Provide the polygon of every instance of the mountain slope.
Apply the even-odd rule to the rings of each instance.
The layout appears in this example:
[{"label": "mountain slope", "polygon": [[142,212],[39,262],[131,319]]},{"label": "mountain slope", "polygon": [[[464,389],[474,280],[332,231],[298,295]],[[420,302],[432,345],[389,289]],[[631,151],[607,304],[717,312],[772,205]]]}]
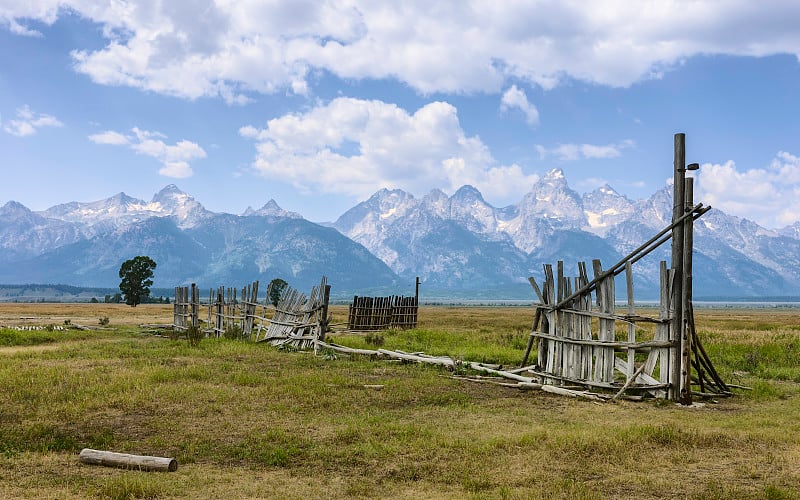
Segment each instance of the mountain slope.
[{"label": "mountain slope", "polygon": [[[436,188],[420,199],[404,191],[383,189],[343,214],[330,228],[306,221],[298,214],[283,210],[271,199],[259,210],[248,209],[241,215],[212,213],[176,186],[168,185],[147,202],[120,193],[102,201],[60,204],[38,213],[12,201],[0,207],[0,283],[59,282],[87,286],[115,286],[120,262],[143,253],[157,261],[157,286],[168,287],[195,281],[203,286],[232,286],[256,279],[267,281],[279,276],[299,288],[313,285],[324,273],[339,291],[390,288],[420,276],[427,288],[473,293],[512,288],[527,297],[531,291],[524,286],[528,276],[541,276],[543,264],[563,260],[568,274],[574,276],[576,263],[599,258],[607,269],[671,222],[672,192],[668,185],[644,200],[631,201],[606,185],[582,196],[570,188],[562,170],[551,170],[517,203],[503,208],[492,207],[473,186],[462,186],[451,197]],[[800,295],[800,222],[775,232],[751,222],[713,209],[695,223],[694,287],[696,295],[735,296]],[[659,260],[670,260],[669,241],[634,266],[637,292],[653,297],[659,281]]]}]

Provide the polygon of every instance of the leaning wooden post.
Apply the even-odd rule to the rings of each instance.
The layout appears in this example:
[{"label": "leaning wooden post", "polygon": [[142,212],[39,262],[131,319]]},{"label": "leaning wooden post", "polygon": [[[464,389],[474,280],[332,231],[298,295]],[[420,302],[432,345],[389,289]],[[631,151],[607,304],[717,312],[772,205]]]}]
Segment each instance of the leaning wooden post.
[{"label": "leaning wooden post", "polygon": [[85,448],[79,453],[79,462],[90,465],[97,465],[147,471],[154,471],[173,472],[177,470],[178,464],[175,458],[135,455]]},{"label": "leaning wooden post", "polygon": [[[676,343],[671,356],[671,372],[669,394],[669,399],[677,401],[682,399],[681,381],[683,368],[681,360],[683,332],[683,306],[684,302],[683,283],[684,231],[682,224],[672,228],[672,267],[674,274],[672,285],[672,300],[673,312],[670,333],[670,339]],[[685,199],[684,191],[685,167],[685,134],[677,133],[674,137],[674,153],[673,208],[672,223],[676,222],[683,214]]]}]

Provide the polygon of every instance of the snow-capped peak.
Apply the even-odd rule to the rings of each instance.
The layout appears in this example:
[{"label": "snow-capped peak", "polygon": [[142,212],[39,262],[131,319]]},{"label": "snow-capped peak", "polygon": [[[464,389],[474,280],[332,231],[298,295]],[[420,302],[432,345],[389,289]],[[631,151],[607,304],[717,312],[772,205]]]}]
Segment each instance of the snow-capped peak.
[{"label": "snow-capped peak", "polygon": [[303,218],[299,213],[287,211],[281,208],[274,199],[270,199],[264,206],[257,210],[252,209],[252,207],[248,207],[242,215],[245,216],[271,216],[278,217],[299,218]]},{"label": "snow-capped peak", "polygon": [[582,229],[600,236],[604,236],[609,229],[622,221],[631,217],[634,211],[634,206],[633,202],[618,193],[607,184],[606,184],[583,196],[583,201],[584,211],[587,221],[587,226]]}]

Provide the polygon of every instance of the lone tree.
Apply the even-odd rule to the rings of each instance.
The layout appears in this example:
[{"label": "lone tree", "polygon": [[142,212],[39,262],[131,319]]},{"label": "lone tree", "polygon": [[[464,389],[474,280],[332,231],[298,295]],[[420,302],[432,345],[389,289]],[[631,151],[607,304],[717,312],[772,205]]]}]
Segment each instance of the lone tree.
[{"label": "lone tree", "polygon": [[289,284],[284,280],[279,278],[275,278],[270,282],[268,287],[269,293],[269,300],[276,308],[283,292]]},{"label": "lone tree", "polygon": [[153,283],[152,279],[153,275],[153,271],[157,266],[156,262],[146,256],[137,256],[132,259],[123,262],[119,271],[119,276],[122,280],[119,287],[125,299],[126,304],[134,307],[140,303],[150,295],[150,287]]}]

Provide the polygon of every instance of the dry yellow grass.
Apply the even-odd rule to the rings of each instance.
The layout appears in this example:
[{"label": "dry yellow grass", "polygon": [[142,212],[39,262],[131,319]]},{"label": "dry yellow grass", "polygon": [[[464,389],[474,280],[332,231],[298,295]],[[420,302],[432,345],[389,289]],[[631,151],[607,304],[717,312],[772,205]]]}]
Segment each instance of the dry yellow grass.
[{"label": "dry yellow grass", "polygon": [[[120,330],[97,332],[82,340],[57,340],[49,350],[19,350],[0,359],[0,498],[353,498],[800,498],[800,389],[792,374],[793,341],[800,343],[800,311],[698,311],[698,325],[715,360],[726,373],[745,371],[742,382],[757,389],[699,408],[685,408],[662,402],[599,404],[457,380],[439,368],[342,357],[332,360],[235,341],[207,340],[194,350],[185,343],[140,334],[130,325],[170,322],[170,306],[0,305],[0,325],[15,316],[37,317],[42,323],[95,323],[101,315]],[[386,342],[440,350],[485,348],[505,356],[515,355],[518,330],[529,328],[532,312],[525,308],[423,308],[417,332],[384,332]],[[176,473],[143,473],[79,465],[76,454],[83,446],[178,457],[180,465]],[[769,378],[765,375],[778,367],[788,376]],[[335,317],[343,316],[345,308],[335,308]],[[379,392],[364,385],[384,385]]]},{"label": "dry yellow grass", "polygon": [[88,326],[97,326],[100,317],[108,317],[111,325],[137,325],[147,323],[172,323],[172,305],[142,304],[136,307],[131,307],[124,304],[58,303],[27,304],[21,303],[0,303],[0,326],[64,324],[64,320],[70,320],[72,324],[76,324]]}]

